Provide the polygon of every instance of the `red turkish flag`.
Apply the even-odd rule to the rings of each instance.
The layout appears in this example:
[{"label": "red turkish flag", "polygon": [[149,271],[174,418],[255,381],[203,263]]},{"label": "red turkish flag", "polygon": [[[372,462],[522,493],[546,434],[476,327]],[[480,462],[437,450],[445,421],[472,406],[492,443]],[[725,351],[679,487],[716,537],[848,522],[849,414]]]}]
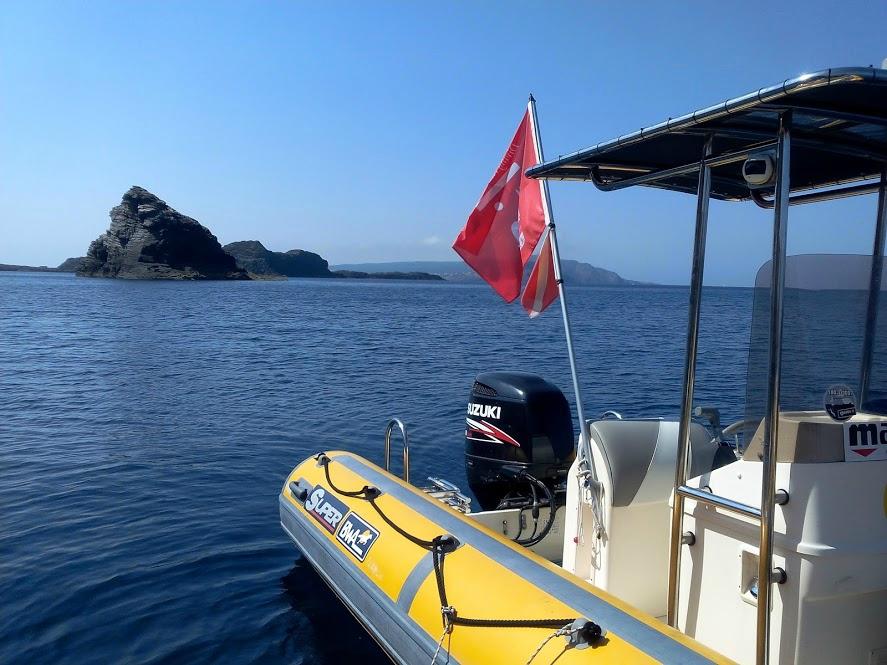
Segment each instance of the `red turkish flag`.
[{"label": "red turkish flag", "polygon": [[503,159],[452,247],[475,272],[492,286],[497,293],[509,303],[519,296],[524,267],[532,255],[546,224],[542,202],[541,182],[525,177],[525,170],[540,161],[536,151],[532,118],[528,108]]},{"label": "red turkish flag", "polygon": [[539,254],[521,298],[521,304],[529,314],[530,318],[534,318],[547,308],[558,296],[558,287],[556,282],[550,237],[550,232],[544,240]]}]

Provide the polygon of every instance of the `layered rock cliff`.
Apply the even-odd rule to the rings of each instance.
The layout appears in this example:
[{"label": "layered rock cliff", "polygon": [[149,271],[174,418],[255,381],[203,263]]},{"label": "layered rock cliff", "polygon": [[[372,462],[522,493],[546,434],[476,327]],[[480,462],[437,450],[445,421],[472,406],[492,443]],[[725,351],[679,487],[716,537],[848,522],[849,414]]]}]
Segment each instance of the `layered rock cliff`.
[{"label": "layered rock cliff", "polygon": [[91,243],[90,247],[77,272],[80,276],[140,279],[249,279],[248,273],[237,265],[234,257],[225,252],[215,236],[197,221],[179,213],[155,195],[140,187],[134,186],[125,193],[120,204],[110,211],[111,224],[107,232]]}]

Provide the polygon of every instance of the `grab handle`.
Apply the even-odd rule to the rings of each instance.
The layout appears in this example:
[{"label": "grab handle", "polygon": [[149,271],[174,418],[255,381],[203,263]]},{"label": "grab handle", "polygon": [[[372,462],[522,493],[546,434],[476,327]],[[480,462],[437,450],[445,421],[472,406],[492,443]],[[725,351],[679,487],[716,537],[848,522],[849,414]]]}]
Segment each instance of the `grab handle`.
[{"label": "grab handle", "polygon": [[405,482],[409,483],[409,440],[406,425],[399,418],[393,418],[387,423],[384,440],[384,462],[386,471],[390,471],[390,445],[392,432],[396,426],[400,431],[403,442],[403,478]]}]

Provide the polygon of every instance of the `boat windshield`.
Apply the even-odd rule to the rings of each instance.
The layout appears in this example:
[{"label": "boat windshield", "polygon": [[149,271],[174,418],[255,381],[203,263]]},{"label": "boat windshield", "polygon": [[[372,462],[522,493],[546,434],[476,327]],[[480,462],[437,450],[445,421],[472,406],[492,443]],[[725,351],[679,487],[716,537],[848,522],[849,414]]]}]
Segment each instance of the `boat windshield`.
[{"label": "boat windshield", "polygon": [[[879,312],[874,336],[869,388],[866,396],[859,395],[866,325],[872,256],[815,254],[790,256],[786,260],[780,411],[823,411],[828,401],[831,408],[842,409],[841,386],[847,386],[853,391],[857,410],[887,416],[887,336],[884,329],[887,319],[885,296],[879,296]],[[746,442],[766,412],[768,376],[771,261],[759,269],[755,283],[746,388]]]}]

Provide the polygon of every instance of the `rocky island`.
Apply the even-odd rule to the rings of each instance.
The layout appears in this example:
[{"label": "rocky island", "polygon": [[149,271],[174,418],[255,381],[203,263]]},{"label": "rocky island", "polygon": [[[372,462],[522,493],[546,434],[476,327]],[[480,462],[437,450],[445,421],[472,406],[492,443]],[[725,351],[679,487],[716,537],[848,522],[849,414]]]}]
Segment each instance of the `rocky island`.
[{"label": "rocky island", "polygon": [[86,256],[80,264],[77,275],[91,277],[112,277],[134,279],[179,279],[190,280],[213,279],[250,279],[247,271],[237,266],[235,259],[224,250],[215,236],[197,221],[178,212],[156,196],[143,188],[134,186],[124,194],[121,203],[110,211],[111,224],[107,232],[91,243]]},{"label": "rocky island", "polygon": [[440,276],[421,273],[380,275],[349,271],[341,273],[330,271],[328,262],[317,254],[300,249],[278,252],[269,250],[259,241],[237,241],[222,247],[217,238],[195,219],[179,213],[158,197],[142,187],[133,186],[123,196],[121,203],[110,211],[111,224],[108,231],[91,243],[85,257],[69,259],[56,269],[43,268],[47,271],[76,271],[77,276],[138,279],[217,280],[277,279],[288,277],[406,279],[440,280]]},{"label": "rocky island", "polygon": [[269,251],[260,241],[235,241],[224,246],[224,250],[236,258],[237,265],[254,275],[262,276],[311,277],[349,278],[356,279],[382,279],[444,281],[439,275],[423,272],[409,271],[370,272],[349,270],[330,271],[327,261],[318,254],[304,250],[295,249],[284,252]]},{"label": "rocky island", "polygon": [[290,277],[331,277],[328,262],[319,255],[305,250],[295,249],[284,252],[277,252],[269,250],[258,240],[233,242],[224,246],[223,250],[234,257],[238,266],[253,274],[270,276],[279,275]]}]

